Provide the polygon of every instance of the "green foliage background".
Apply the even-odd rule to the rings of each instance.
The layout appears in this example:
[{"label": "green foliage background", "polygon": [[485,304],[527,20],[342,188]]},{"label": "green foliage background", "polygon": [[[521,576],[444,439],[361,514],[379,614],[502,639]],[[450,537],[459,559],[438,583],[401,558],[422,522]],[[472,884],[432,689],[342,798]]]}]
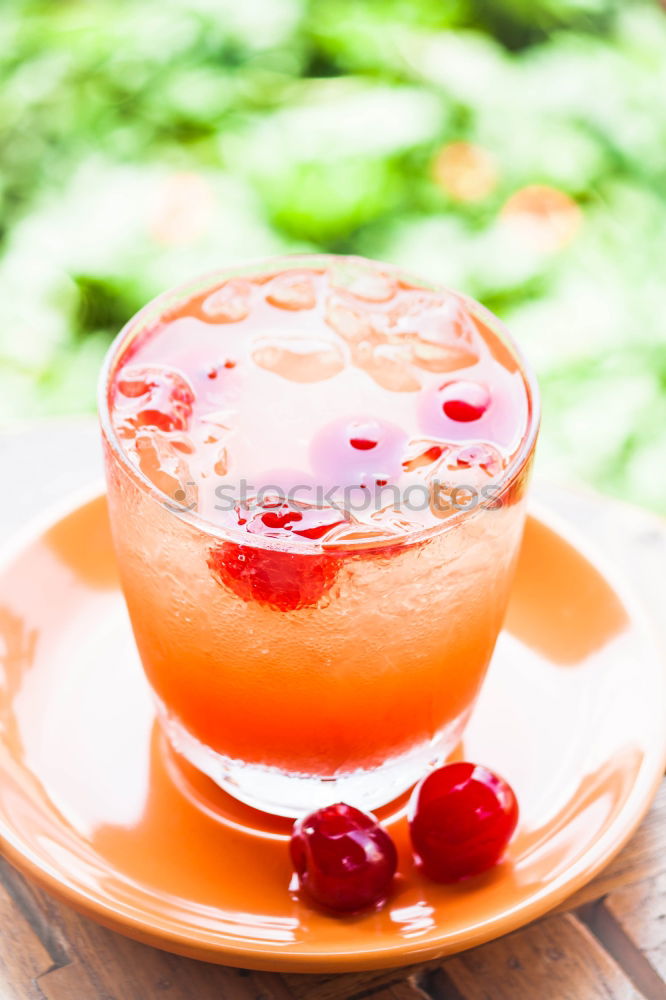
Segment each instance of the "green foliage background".
[{"label": "green foliage background", "polygon": [[[92,410],[98,365],[111,336],[146,299],[176,281],[228,261],[286,250],[321,248],[388,259],[472,293],[505,319],[539,372],[545,407],[540,463],[550,475],[582,479],[635,501],[666,511],[666,13],[657,3],[610,0],[54,0],[2,0],[0,27],[0,420]],[[515,192],[534,184],[555,188],[577,203],[582,217],[573,238],[546,249],[502,221],[502,208]],[[474,144],[491,163],[494,178],[483,195],[464,201],[432,168],[443,148],[460,141]]]}]

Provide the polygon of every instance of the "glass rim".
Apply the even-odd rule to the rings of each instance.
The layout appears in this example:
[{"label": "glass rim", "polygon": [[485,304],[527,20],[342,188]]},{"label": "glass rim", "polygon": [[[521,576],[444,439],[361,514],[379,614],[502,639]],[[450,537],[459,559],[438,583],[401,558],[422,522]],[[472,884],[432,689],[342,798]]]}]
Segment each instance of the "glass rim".
[{"label": "glass rim", "polygon": [[[422,278],[399,266],[356,255],[321,253],[288,253],[248,260],[216,268],[166,290],[152,299],[126,322],[107,349],[98,380],[97,400],[101,431],[119,465],[140,490],[170,514],[202,533],[223,541],[237,542],[249,547],[309,555],[352,555],[359,552],[399,548],[415,545],[446,532],[498,504],[520,476],[532,455],[540,424],[541,414],[540,396],[536,376],[502,321],[475,299],[441,283]],[[293,545],[283,540],[246,532],[240,527],[218,524],[187,508],[179,509],[173,506],[174,501],[155,486],[152,482],[128,456],[113,426],[109,401],[110,387],[119,362],[132,340],[148,329],[169,309],[223,280],[280,271],[288,268],[325,269],[335,261],[354,261],[380,267],[382,271],[419,288],[456,295],[478,317],[490,321],[491,332],[508,348],[518,365],[527,392],[528,420],[520,444],[500,479],[493,483],[500,491],[489,498],[483,498],[471,508],[462,508],[439,523],[408,531],[403,534],[358,544],[323,544]]]}]

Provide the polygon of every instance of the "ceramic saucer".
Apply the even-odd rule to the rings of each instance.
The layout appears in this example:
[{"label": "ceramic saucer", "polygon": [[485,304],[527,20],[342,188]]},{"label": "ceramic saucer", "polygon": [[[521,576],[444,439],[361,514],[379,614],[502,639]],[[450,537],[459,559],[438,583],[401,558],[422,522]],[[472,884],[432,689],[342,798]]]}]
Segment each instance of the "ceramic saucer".
[{"label": "ceramic saucer", "polygon": [[485,687],[457,755],[493,766],[514,785],[521,805],[521,822],[506,862],[489,874],[453,888],[422,879],[411,863],[403,801],[381,812],[399,847],[401,873],[389,902],[380,912],[339,920],[312,909],[289,889],[288,824],[237,804],[174,757],[163,745],[135,650],[117,578],[103,496],[70,507],[15,546],[0,570],[0,837],[8,859],[48,889],[107,926],[159,947],[210,961],[260,969],[333,972],[400,965],[461,950],[500,935],[540,915],[594,876],[625,843],[646,811],[663,771],[666,752],[665,673],[661,650],[640,609],[596,557],[587,555],[570,531],[544,513],[529,519],[508,616]]}]

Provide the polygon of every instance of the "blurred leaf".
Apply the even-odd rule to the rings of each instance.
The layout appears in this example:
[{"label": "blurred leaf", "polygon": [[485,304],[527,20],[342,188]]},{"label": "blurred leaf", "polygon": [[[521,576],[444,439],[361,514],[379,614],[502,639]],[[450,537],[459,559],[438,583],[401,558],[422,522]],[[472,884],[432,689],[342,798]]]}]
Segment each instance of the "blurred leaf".
[{"label": "blurred leaf", "polygon": [[109,340],[143,301],[184,277],[241,258],[309,248],[360,252],[391,260],[478,296],[505,318],[537,368],[545,398],[540,463],[545,472],[577,478],[666,511],[666,365],[664,323],[666,200],[666,13],[651,0],[389,0],[45,0],[3,0],[0,23],[0,419],[93,409],[97,368]]},{"label": "blurred leaf", "polygon": [[75,313],[75,326],[74,331],[79,337],[86,336],[101,330],[119,330],[136,311],[144,304],[141,297],[126,280],[93,275],[79,274],[73,277],[79,295]]}]

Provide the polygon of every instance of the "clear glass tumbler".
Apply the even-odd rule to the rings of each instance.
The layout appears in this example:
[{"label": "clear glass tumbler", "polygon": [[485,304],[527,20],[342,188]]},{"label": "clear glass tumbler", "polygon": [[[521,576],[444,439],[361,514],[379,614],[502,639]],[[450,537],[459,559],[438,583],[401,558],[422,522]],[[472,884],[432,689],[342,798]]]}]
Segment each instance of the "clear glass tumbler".
[{"label": "clear glass tumbler", "polygon": [[[232,532],[200,515],[183,494],[168,498],[128,459],[110,417],[110,388],[122,357],[160,315],[201,289],[231,276],[261,274],[269,266],[264,262],[254,268],[230,269],[160,297],[130,321],[111,346],[102,375],[99,398],[111,524],[124,593],[142,663],[156,699],[160,723],[174,749],[236,798],[263,810],[291,817],[337,800],[368,809],[386,803],[407,789],[432,764],[444,760],[459,740],[481,686],[503,620],[524,523],[526,486],[538,428],[538,397],[534,379],[503,329],[483,310],[484,322],[492,322],[499,349],[524,376],[529,412],[525,434],[492,497],[420,531],[356,552],[312,544],[307,550],[262,536],[244,537],[241,544],[262,548],[279,572],[302,579],[321,578],[335,580],[319,603],[285,613],[260,602],[242,600],[210,571],[220,546],[240,544]],[[289,258],[268,262],[273,272],[295,263]],[[300,258],[306,267],[325,258]]]}]

